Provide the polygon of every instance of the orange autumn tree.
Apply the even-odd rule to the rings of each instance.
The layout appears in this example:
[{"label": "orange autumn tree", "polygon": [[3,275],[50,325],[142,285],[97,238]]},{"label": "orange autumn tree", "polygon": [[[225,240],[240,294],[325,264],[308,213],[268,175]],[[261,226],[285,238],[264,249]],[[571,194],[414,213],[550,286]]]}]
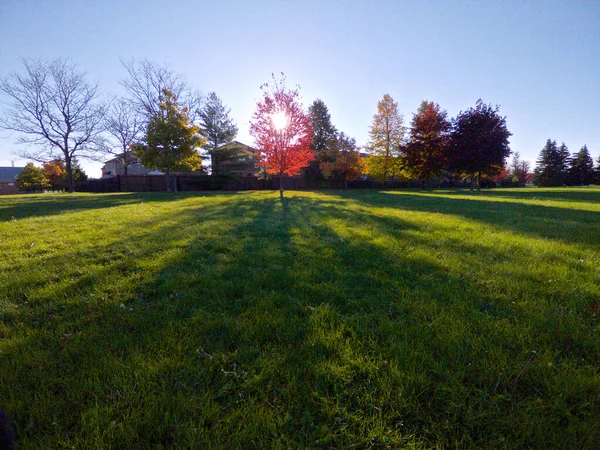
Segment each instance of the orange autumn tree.
[{"label": "orange autumn tree", "polygon": [[302,168],[308,166],[310,161],[314,159],[314,154],[310,147],[311,143],[311,135],[310,116],[304,111],[297,88],[292,90],[286,88],[284,76],[278,80],[273,76],[272,80],[260,87],[263,92],[262,99],[258,102],[250,124],[250,134],[255,138],[259,163],[270,174],[280,175],[280,198],[283,198],[282,176],[287,175],[291,176],[299,174]]}]

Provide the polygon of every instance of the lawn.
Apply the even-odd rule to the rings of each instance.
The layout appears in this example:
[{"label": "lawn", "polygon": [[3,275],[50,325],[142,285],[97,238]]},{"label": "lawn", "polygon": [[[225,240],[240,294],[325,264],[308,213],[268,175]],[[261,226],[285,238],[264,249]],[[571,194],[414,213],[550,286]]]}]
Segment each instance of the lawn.
[{"label": "lawn", "polygon": [[12,415],[22,448],[465,448],[597,448],[600,434],[600,188],[539,189],[481,191],[352,191],[288,192],[282,203],[277,192],[0,196],[0,406]]}]

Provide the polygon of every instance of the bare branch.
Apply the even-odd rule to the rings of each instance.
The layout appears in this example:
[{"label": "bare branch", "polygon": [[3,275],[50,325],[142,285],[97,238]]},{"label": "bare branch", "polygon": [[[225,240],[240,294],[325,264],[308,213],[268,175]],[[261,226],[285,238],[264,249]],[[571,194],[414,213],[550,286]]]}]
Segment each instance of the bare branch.
[{"label": "bare branch", "polygon": [[146,59],[138,61],[132,59],[128,61],[120,60],[129,75],[121,83],[126,89],[129,94],[132,104],[139,115],[147,118],[160,112],[159,105],[161,101],[161,97],[164,89],[169,90],[188,111],[192,124],[196,122],[203,103],[203,97],[200,92],[191,88],[183,76],[175,72],[166,65],[161,65]]},{"label": "bare branch", "polygon": [[105,109],[98,102],[98,84],[89,84],[86,80],[86,76],[66,60],[58,59],[49,63],[31,60],[23,60],[24,74],[12,73],[7,78],[0,80],[0,89],[9,99],[9,106],[4,117],[0,117],[0,128],[13,131],[18,134],[17,143],[33,145],[34,149],[30,147],[17,154],[40,162],[48,162],[59,158],[65,162],[72,188],[72,176],[71,167],[73,158],[81,158],[96,159],[98,138]]}]

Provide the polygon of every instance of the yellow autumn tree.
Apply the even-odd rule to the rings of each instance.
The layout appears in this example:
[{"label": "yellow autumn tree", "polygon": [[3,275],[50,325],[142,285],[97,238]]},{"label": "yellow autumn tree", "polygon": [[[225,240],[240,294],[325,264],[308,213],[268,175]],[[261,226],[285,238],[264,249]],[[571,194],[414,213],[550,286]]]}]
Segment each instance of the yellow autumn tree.
[{"label": "yellow autumn tree", "polygon": [[377,112],[373,118],[373,122],[369,131],[369,137],[368,148],[372,154],[367,164],[367,174],[378,181],[386,181],[390,179],[397,179],[402,173],[400,159],[404,142],[405,130],[403,116],[398,110],[398,104],[389,94],[385,94],[382,100],[378,101]]}]

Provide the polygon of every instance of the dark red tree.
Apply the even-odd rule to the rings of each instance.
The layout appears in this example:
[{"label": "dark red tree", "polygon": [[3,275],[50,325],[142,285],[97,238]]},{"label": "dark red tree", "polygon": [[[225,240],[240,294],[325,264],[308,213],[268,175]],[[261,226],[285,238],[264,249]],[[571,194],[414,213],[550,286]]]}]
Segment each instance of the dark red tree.
[{"label": "dark red tree", "polygon": [[506,118],[499,115],[499,108],[484,104],[481,100],[478,100],[475,107],[463,112],[459,112],[458,116],[452,120],[453,127],[449,146],[447,148],[447,158],[450,170],[470,176],[471,180],[471,189],[472,191],[476,174],[478,188],[479,190],[481,174],[491,176],[498,174],[506,164],[506,159],[511,153],[508,140],[511,135],[506,126]]},{"label": "dark red tree", "polygon": [[255,138],[258,156],[260,165],[266,169],[267,173],[280,175],[280,197],[283,198],[282,175],[296,175],[300,173],[300,169],[307,166],[314,157],[314,153],[311,149],[311,134],[310,117],[303,109],[297,88],[292,90],[286,88],[284,76],[279,81],[273,76],[272,80],[260,87],[264,95],[257,105],[250,126],[250,134]]}]

